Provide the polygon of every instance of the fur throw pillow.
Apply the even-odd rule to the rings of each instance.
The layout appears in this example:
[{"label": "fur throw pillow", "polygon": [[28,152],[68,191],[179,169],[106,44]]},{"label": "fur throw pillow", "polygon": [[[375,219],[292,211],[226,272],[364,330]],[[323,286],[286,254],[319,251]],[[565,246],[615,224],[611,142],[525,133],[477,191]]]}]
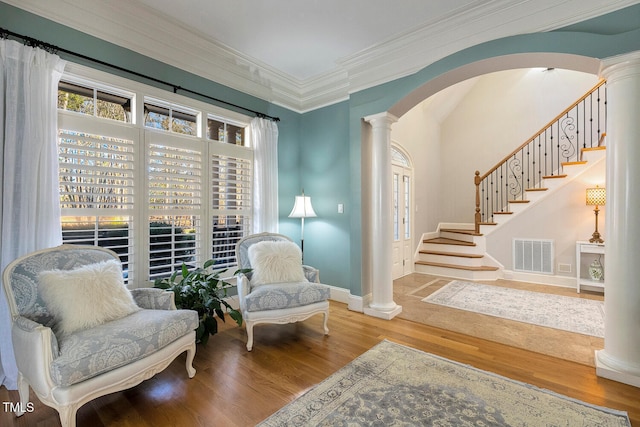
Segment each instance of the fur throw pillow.
[{"label": "fur throw pillow", "polygon": [[130,292],[125,286],[120,262],[113,260],[109,260],[98,263],[85,265],[72,270],[58,270],[44,271],[39,274],[39,290],[47,308],[56,320],[55,332],[63,335],[67,335],[79,330],[90,328],[106,322],[124,317],[140,309],[136,304]]},{"label": "fur throw pillow", "polygon": [[302,254],[300,249],[295,243],[288,241],[263,241],[251,245],[248,250],[248,255],[251,266],[253,270],[251,282],[253,286],[265,284],[276,283],[307,282],[302,266]]}]

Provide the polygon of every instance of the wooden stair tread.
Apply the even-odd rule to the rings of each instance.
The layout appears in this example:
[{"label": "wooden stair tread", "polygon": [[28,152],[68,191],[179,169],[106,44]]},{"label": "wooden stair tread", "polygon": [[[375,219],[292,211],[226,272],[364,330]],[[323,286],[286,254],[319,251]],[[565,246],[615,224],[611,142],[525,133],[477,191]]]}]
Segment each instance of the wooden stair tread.
[{"label": "wooden stair tread", "polygon": [[438,238],[428,239],[423,240],[423,243],[444,244],[456,245],[461,246],[476,246],[476,243],[458,240],[439,237]]},{"label": "wooden stair tread", "polygon": [[417,264],[428,266],[440,267],[457,269],[469,271],[496,271],[500,268],[491,266],[465,266],[442,263],[438,263],[425,261],[419,261],[414,262]]},{"label": "wooden stair tread", "polygon": [[479,225],[489,225],[493,226],[498,224],[494,222],[493,222],[480,222]]},{"label": "wooden stair tread", "polygon": [[524,191],[546,191],[549,189],[547,188],[529,188]]},{"label": "wooden stair tread", "polygon": [[435,251],[424,250],[420,250],[419,252],[420,254],[433,255],[448,256],[464,258],[483,258],[484,256],[485,255],[479,254],[471,254],[455,252]]},{"label": "wooden stair tread", "polygon": [[593,151],[606,150],[606,146],[597,146],[595,147],[589,147],[581,148],[581,151],[585,152],[586,151]]},{"label": "wooden stair tread", "polygon": [[509,215],[513,214],[513,212],[493,212],[494,215]]},{"label": "wooden stair tread", "polygon": [[567,176],[567,174],[562,174],[558,175],[553,175],[543,176],[543,179],[549,179],[566,178]]},{"label": "wooden stair tread", "polygon": [[530,203],[530,201],[528,200],[509,200],[508,203],[518,204],[519,203]]},{"label": "wooden stair tread", "polygon": [[587,161],[574,161],[570,162],[562,162],[561,165],[564,166],[579,165],[583,165],[587,163]]},{"label": "wooden stair tread", "polygon": [[470,229],[450,229],[444,228],[446,229],[440,229],[441,232],[446,232],[462,234],[469,235],[478,236],[482,236],[482,233],[479,233],[474,230]]}]

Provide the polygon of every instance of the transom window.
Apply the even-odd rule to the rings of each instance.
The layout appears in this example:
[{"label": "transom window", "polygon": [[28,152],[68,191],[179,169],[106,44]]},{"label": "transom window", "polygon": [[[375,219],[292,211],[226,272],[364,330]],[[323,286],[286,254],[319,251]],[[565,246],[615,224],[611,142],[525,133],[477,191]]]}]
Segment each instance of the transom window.
[{"label": "transom window", "polygon": [[233,144],[241,146],[245,146],[245,126],[238,125],[220,118],[213,117],[209,117],[207,121],[207,138],[221,142]]},{"label": "transom window", "polygon": [[144,123],[145,127],[186,135],[198,136],[198,113],[185,107],[181,108],[158,100],[145,100],[144,107]]},{"label": "transom window", "polygon": [[132,123],[132,96],[122,93],[118,94],[115,90],[112,92],[101,90],[95,87],[89,87],[85,85],[62,80],[58,86],[58,109],[62,110],[71,111],[87,115],[110,119],[128,123]]}]

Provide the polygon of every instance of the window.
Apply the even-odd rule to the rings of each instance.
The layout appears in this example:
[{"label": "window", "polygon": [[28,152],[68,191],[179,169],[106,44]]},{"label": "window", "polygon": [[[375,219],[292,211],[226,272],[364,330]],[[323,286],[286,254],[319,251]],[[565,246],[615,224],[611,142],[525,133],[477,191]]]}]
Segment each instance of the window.
[{"label": "window", "polygon": [[107,126],[96,126],[89,123],[83,123],[82,117],[62,117],[59,124],[59,176],[63,239],[64,243],[95,245],[111,249],[119,255],[128,279],[132,276],[133,233],[135,209],[135,163],[138,154],[135,141],[136,132],[130,130]]},{"label": "window", "polygon": [[245,128],[223,120],[218,118],[209,117],[207,121],[207,138],[209,139],[241,146],[245,146]]},{"label": "window", "polygon": [[216,154],[211,156],[211,184],[213,228],[212,233],[212,252],[216,261],[215,265],[221,268],[227,268],[235,265],[235,246],[237,241],[249,234],[250,229],[251,195],[251,162],[246,159]]},{"label": "window", "polygon": [[186,135],[197,136],[198,122],[198,117],[197,113],[184,107],[182,109],[168,104],[164,104],[157,100],[153,101],[145,101],[144,108],[144,123],[145,127]]},{"label": "window", "polygon": [[[251,222],[253,152],[244,146],[246,127],[236,120],[216,119],[223,131],[238,135],[238,144],[221,143],[216,139],[200,137],[200,117],[214,117],[207,113],[207,105],[194,102],[197,107],[188,107],[157,98],[146,97],[142,90],[132,91],[127,97],[117,98],[121,92],[106,86],[64,81],[59,85],[59,156],[63,238],[64,243],[98,245],[115,251],[120,256],[128,283],[140,287],[147,281],[167,276],[184,263],[193,268],[209,258],[216,259],[216,268],[223,269],[235,267],[235,243],[250,232]],[[122,105],[135,105],[136,96],[145,100],[138,119]],[[206,129],[211,128],[211,120],[207,120]]]},{"label": "window", "polygon": [[58,109],[63,110],[77,112],[82,114],[131,123],[131,96],[124,94],[111,93],[82,85],[65,81],[61,81],[58,86]]},{"label": "window", "polygon": [[204,186],[202,165],[203,157],[203,142],[158,133],[146,132],[148,158],[148,203],[150,231],[149,239],[150,257],[149,278],[163,277],[185,263],[193,268],[200,250],[201,225],[203,215],[202,190]]}]

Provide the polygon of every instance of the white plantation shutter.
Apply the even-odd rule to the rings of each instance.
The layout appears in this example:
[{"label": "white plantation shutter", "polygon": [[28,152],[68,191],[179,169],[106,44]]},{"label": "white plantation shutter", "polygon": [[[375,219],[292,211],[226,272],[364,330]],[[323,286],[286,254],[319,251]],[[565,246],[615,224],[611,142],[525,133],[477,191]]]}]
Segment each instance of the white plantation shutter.
[{"label": "white plantation shutter", "polygon": [[203,210],[203,156],[204,142],[199,139],[146,131],[144,136],[147,144],[148,168],[148,184],[149,256],[149,278],[162,277],[180,267],[184,263],[193,266],[200,260]]},{"label": "white plantation shutter", "polygon": [[59,177],[62,218],[63,243],[97,245],[111,249],[120,256],[127,280],[133,276],[132,259],[134,235],[133,223],[134,217],[136,163],[138,154],[136,139],[138,132],[129,127],[71,116],[61,115],[58,134],[59,146]]},{"label": "white plantation shutter", "polygon": [[[126,83],[115,87],[69,75],[70,82],[92,93],[93,97],[80,98],[65,85],[59,93],[59,159],[63,238],[64,243],[94,245],[110,248],[120,256],[127,282],[132,287],[148,286],[150,280],[168,276],[185,264],[191,269],[210,259],[215,259],[214,269],[227,269],[235,266],[235,244],[252,231],[253,209],[254,148],[244,145],[252,134],[243,117],[228,119],[217,114],[215,120],[207,104],[177,105],[168,100],[150,99],[143,90],[124,89]],[[98,96],[97,102],[95,93],[123,94],[116,107]],[[121,100],[129,100],[124,121],[119,117]],[[221,127],[229,139],[215,140]],[[216,133],[207,138],[205,130]],[[93,108],[99,108],[102,113],[94,114]]]},{"label": "white plantation shutter", "polygon": [[236,149],[230,148],[226,150],[228,154],[215,153],[211,155],[211,166],[212,234],[212,258],[216,260],[215,268],[228,268],[236,265],[235,254],[235,247],[238,240],[249,234],[251,230],[252,188],[252,152],[245,149]]}]

